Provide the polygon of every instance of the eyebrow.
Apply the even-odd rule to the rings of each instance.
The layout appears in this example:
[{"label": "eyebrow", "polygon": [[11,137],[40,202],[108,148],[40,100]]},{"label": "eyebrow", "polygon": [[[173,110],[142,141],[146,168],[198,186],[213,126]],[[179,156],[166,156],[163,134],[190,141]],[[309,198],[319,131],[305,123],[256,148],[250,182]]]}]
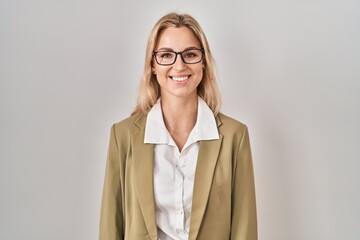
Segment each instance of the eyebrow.
[{"label": "eyebrow", "polygon": [[[164,47],[166,48],[161,48],[155,51],[172,51],[177,52],[175,51],[171,48],[168,48]],[[184,51],[196,49],[202,49],[199,47],[188,47],[183,50]]]}]

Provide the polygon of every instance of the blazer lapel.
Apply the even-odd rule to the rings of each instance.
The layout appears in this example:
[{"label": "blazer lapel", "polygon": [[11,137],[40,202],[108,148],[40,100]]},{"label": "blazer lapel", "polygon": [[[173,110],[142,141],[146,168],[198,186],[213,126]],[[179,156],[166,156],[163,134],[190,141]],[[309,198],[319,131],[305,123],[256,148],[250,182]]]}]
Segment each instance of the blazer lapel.
[{"label": "blazer lapel", "polygon": [[[206,207],[208,198],[212,184],[213,176],[217,161],[223,137],[220,133],[218,140],[202,141],[200,143],[198,157],[198,159],[195,176],[193,192],[192,205],[189,235],[189,240],[195,240],[197,237]],[[216,118],[218,128],[221,124],[219,118]]]},{"label": "blazer lapel", "polygon": [[133,163],[134,169],[135,181],[134,181],[139,203],[148,232],[151,239],[157,239],[157,227],[155,217],[154,188],[153,190],[153,168],[154,144],[144,144],[144,135],[146,119],[146,115],[141,115],[136,121],[135,123],[141,130],[133,134],[131,139],[132,143],[134,159]]}]

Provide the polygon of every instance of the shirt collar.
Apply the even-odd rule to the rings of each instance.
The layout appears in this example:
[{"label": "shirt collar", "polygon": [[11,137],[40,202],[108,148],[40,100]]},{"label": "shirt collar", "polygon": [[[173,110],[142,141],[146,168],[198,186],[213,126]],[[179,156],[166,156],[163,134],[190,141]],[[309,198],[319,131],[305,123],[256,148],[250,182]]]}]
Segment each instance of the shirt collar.
[{"label": "shirt collar", "polygon": [[[198,106],[197,121],[189,136],[184,148],[194,142],[202,140],[210,140],[219,139],[219,135],[214,115],[212,111],[201,97],[198,97]],[[160,97],[158,100],[149,112],[147,117],[145,131],[144,143],[159,144],[166,144],[176,146],[174,141],[168,131],[164,123],[162,112]]]}]

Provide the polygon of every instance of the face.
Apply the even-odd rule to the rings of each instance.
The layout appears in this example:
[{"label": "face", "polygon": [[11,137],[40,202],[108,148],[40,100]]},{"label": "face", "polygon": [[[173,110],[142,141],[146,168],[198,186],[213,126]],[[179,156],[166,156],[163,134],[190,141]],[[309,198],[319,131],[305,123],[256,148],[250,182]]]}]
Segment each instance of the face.
[{"label": "face", "polygon": [[[176,61],[173,65],[165,66],[159,65],[154,59],[153,68],[156,75],[160,88],[162,98],[176,97],[185,98],[197,97],[197,88],[203,77],[203,59],[201,62],[194,64],[188,64],[184,63],[179,53],[177,56]],[[190,29],[186,27],[174,28],[176,27],[168,27],[159,36],[157,44],[154,51],[170,50],[173,51],[178,52],[194,48],[200,49],[201,47],[200,43]]]}]

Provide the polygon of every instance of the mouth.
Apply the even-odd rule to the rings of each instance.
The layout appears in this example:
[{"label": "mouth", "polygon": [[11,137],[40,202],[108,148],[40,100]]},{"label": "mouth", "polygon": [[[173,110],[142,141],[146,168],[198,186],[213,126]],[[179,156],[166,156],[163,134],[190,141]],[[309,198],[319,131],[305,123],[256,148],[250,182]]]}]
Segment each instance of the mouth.
[{"label": "mouth", "polygon": [[181,76],[170,76],[171,79],[178,83],[186,82],[191,76],[192,75],[183,75]]}]

